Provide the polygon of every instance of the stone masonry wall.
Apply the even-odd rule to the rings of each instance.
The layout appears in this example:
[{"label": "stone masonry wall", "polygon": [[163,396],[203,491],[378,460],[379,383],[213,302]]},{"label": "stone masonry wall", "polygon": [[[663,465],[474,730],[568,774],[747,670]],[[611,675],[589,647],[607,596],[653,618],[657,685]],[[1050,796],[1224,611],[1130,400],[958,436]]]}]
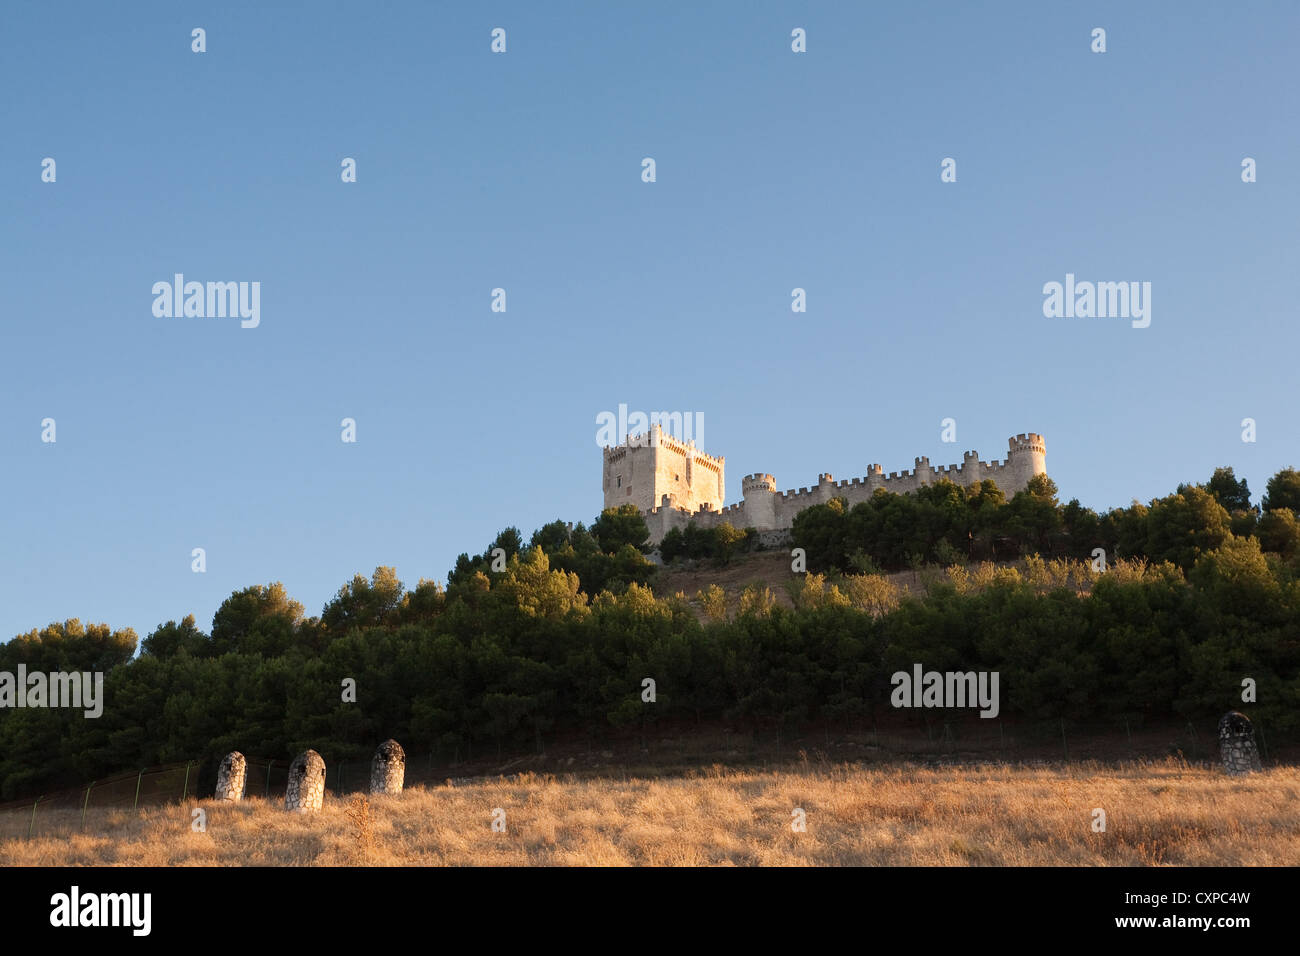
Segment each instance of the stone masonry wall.
[{"label": "stone masonry wall", "polygon": [[721,508],[709,501],[698,507],[671,493],[663,493],[651,507],[638,504],[648,523],[651,543],[657,545],[672,528],[684,528],[691,523],[708,529],[724,522],[739,528],[752,527],[764,532],[791,529],[795,515],[804,509],[842,496],[851,507],[870,498],[879,487],[894,493],[911,493],[924,486],[946,479],[966,488],[986,479],[993,480],[1008,498],[1025,488],[1033,476],[1046,473],[1044,438],[1035,432],[1010,437],[1008,456],[1004,461],[983,462],[974,451],[966,452],[960,464],[932,467],[927,457],[914,458],[914,469],[885,474],[879,464],[871,464],[865,477],[835,482],[830,474],[823,474],[816,485],[777,493],[774,477],[763,474],[746,476],[743,482],[744,501]]},{"label": "stone masonry wall", "polygon": [[684,442],[665,432],[657,424],[649,433],[629,437],[627,442],[614,448],[603,448],[602,491],[606,510],[631,503],[644,513],[655,508],[664,494],[671,495],[680,506],[693,512],[707,507],[720,508],[725,492],[724,472],[725,461],[697,450],[693,441]]}]

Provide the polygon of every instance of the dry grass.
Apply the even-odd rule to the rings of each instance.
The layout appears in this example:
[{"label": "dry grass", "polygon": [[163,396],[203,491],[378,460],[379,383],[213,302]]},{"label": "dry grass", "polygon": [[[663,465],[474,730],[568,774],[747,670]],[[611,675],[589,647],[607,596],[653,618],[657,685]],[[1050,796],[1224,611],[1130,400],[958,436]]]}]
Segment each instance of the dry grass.
[{"label": "dry grass", "polygon": [[357,795],[350,800],[344,813],[353,826],[353,838],[357,864],[365,865],[370,863],[375,851],[373,810],[367,796]]},{"label": "dry grass", "polygon": [[[658,569],[651,586],[659,599],[680,595],[702,621],[739,614],[766,587],[771,604],[788,608],[841,604],[880,614],[893,610],[904,596],[925,596],[937,586],[952,586],[962,594],[977,593],[999,582],[1027,582],[1037,593],[1044,594],[1065,587],[1083,596],[1089,593],[1101,576],[1088,561],[1061,558],[1046,560],[1036,555],[998,563],[986,561],[960,564],[945,568],[931,564],[919,569],[868,575],[849,574],[829,578],[818,574],[793,574],[788,549],[741,554],[725,567],[716,567],[709,561],[688,562]],[[1168,571],[1142,560],[1116,560],[1108,563],[1106,576],[1124,582],[1158,579]],[[713,602],[708,598],[710,587],[719,592]]]},{"label": "dry grass", "polygon": [[[1300,770],[1288,766],[1238,780],[1174,759],[1156,763],[1019,766],[1000,764],[934,767],[905,764],[876,769],[809,763],[778,771],[735,771],[717,767],[694,775],[662,779],[577,779],[535,775],[415,789],[396,797],[379,796],[346,804],[330,795],[319,815],[294,814],[257,799],[234,805],[199,802],[207,814],[206,832],[191,831],[191,805],[90,814],[86,832],[78,832],[79,812],[66,811],[66,831],[24,838],[0,841],[0,862],[9,865],[352,865],[364,860],[373,865],[1294,865],[1300,864],[1300,818],[1295,811]],[[1092,832],[1093,808],[1107,811],[1107,832]],[[506,833],[491,831],[492,810],[506,810]],[[792,810],[806,810],[807,832],[792,832]]]}]

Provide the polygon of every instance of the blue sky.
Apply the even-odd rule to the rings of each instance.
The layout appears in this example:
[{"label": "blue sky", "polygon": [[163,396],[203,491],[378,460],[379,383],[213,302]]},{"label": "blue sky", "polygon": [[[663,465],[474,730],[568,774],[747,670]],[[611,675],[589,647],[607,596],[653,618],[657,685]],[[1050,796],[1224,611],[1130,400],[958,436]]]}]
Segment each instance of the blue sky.
[{"label": "blue sky", "polygon": [[[313,615],[352,574],[391,564],[408,584],[444,577],[459,552],[481,550],[502,526],[591,520],[602,506],[596,415],[628,407],[703,413],[705,451],[726,457],[728,504],[748,472],[773,472],[781,489],[864,474],[869,461],[900,471],[921,454],[947,465],[968,449],[1003,459],[1009,435],[1041,431],[1060,494],[1099,509],[1162,495],[1231,463],[1257,496],[1277,469],[1298,464],[1296,281],[1300,124],[1295,48],[1300,10],[1294,3],[890,4],[344,3],[33,3],[0,7],[0,282],[0,437],[6,502],[0,522],[0,637],[73,616],[148,631],[193,612],[203,628],[232,590],[278,579]],[[1044,318],[1042,286],[1070,272],[1082,280],[1152,282],[1152,322]],[[151,286],[180,272],[197,281],[260,281],[262,322],[153,316]],[[808,53],[790,52],[792,28],[806,28]],[[790,312],[792,288],[807,289],[808,312]],[[358,182],[340,182],[342,158],[356,158]],[[957,183],[939,182],[944,157],[957,159]],[[489,51],[492,28],[507,30],[507,53]],[[940,442],[943,418],[957,419],[957,444]],[[207,573],[190,572],[193,547],[206,548]],[[1090,52],[1090,32],[1107,29],[1107,53]],[[207,30],[207,53],[191,53],[192,28]],[[1245,156],[1257,159],[1258,183],[1240,181]],[[1242,418],[1258,421],[1258,442],[1241,442]],[[357,420],[357,443],[340,441],[342,418]],[[41,182],[42,158],[57,160],[57,182]],[[640,181],[645,156],[657,160],[657,183]],[[507,290],[507,313],[489,310],[495,287]],[[45,417],[57,420],[57,443],[40,442]]]}]

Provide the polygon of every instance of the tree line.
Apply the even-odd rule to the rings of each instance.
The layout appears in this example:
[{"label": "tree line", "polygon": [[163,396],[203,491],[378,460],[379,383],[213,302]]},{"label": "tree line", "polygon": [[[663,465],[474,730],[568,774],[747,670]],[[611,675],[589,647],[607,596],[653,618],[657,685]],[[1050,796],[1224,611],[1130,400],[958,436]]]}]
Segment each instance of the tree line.
[{"label": "tree line", "polygon": [[[765,587],[750,588],[732,611],[713,588],[696,595],[654,595],[645,524],[633,506],[605,512],[588,528],[553,521],[525,542],[516,528],[505,529],[481,554],[459,556],[445,586],[425,579],[408,589],[390,567],[352,577],[314,618],[277,583],[243,588],[224,601],[205,632],[191,615],[161,624],[138,644],[134,631],[72,620],[31,631],[0,647],[0,669],[105,671],[103,716],[87,720],[79,710],[0,709],[0,800],[85,782],[126,768],[221,755],[235,748],[253,756],[288,756],[310,745],[332,761],[368,758],[377,742],[393,736],[411,751],[434,750],[446,761],[511,750],[543,748],[560,733],[598,740],[617,728],[723,719],[743,727],[785,731],[815,720],[868,721],[889,713],[889,676],[918,662],[937,670],[999,670],[1003,716],[1012,719],[1211,719],[1240,703],[1243,678],[1257,682],[1259,701],[1252,711],[1275,737],[1300,730],[1300,559],[1291,536],[1266,531],[1266,518],[1289,510],[1300,483],[1270,482],[1265,506],[1247,522],[1208,489],[1182,488],[1168,499],[1097,517],[1098,528],[1116,527],[1115,552],[1134,558],[1098,575],[1090,588],[1043,587],[1012,569],[999,569],[978,589],[952,573],[925,594],[881,602],[881,576],[844,573],[806,581],[794,609],[779,606]],[[955,499],[950,489],[922,490],[908,505],[878,498],[849,510],[820,505],[820,522],[799,516],[795,537],[828,526],[817,560],[828,569],[857,556],[886,567],[917,553],[937,558],[938,543],[986,531],[974,516],[1004,510],[987,545],[1000,553],[1018,540],[1067,557],[1103,541],[1060,506],[1041,484],[1004,502],[986,487]],[[655,681],[655,703],[641,699],[646,677]],[[342,700],[347,679],[355,681],[355,703]]]},{"label": "tree line", "polygon": [[1205,484],[1181,485],[1171,495],[1098,514],[1075,499],[1061,506],[1053,480],[1039,474],[1009,500],[991,479],[964,488],[945,480],[903,495],[878,489],[871,498],[850,508],[842,497],[804,510],[793,519],[793,544],[805,548],[810,569],[821,571],[857,571],[896,570],[931,563],[946,565],[977,560],[1004,560],[1030,554],[1091,559],[1100,548],[1106,560],[1141,558],[1156,563],[1168,561],[1187,572],[1200,555],[1221,547],[1228,539],[1257,537],[1262,550],[1290,557],[1300,551],[1300,474],[1293,468],[1282,469],[1270,479],[1260,507],[1252,506],[1246,480],[1236,478],[1232,467],[1222,467]]}]

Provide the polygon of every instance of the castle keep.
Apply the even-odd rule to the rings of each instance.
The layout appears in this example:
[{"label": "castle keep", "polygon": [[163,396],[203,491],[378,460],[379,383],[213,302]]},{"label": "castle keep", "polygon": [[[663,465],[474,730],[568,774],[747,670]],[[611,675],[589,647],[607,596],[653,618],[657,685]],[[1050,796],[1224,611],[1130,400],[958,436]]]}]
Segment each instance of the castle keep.
[{"label": "castle keep", "polygon": [[707,455],[697,450],[693,441],[684,442],[667,433],[656,422],[647,433],[629,437],[623,445],[603,448],[603,474],[604,508],[614,508],[631,503],[644,513],[655,510],[663,499],[672,498],[673,507],[692,512],[721,509],[724,496],[724,459]]},{"label": "castle keep", "polygon": [[645,434],[629,437],[623,445],[603,448],[604,509],[634,503],[646,518],[652,544],[657,544],[669,530],[693,523],[705,529],[726,522],[738,528],[756,528],[771,544],[784,537],[798,511],[842,496],[851,507],[870,498],[879,487],[898,494],[946,479],[964,487],[990,478],[1009,497],[1024,489],[1033,476],[1046,473],[1044,440],[1041,434],[1027,433],[1010,438],[1006,461],[982,462],[975,451],[966,451],[960,464],[932,467],[927,457],[914,458],[915,469],[885,474],[879,464],[869,464],[866,477],[835,482],[830,474],[820,474],[817,486],[778,493],[774,476],[760,473],[746,476],[742,483],[743,501],[724,507],[724,458],[706,455],[689,442],[679,441],[656,424]]}]

